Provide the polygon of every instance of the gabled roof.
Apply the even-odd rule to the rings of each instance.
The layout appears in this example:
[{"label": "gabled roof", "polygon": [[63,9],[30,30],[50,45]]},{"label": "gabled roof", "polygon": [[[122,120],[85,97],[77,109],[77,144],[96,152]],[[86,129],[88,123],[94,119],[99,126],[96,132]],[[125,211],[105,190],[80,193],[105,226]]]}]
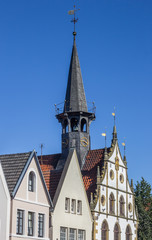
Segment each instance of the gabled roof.
[{"label": "gabled roof", "polygon": [[6,180],[10,194],[11,196],[13,192],[21,174],[32,152],[28,152],[26,153],[20,153],[14,154],[0,155],[0,159],[2,166],[3,170]]},{"label": "gabled roof", "polygon": [[3,170],[7,184],[11,197],[14,197],[18,189],[31,162],[34,156],[36,162],[43,185],[51,207],[53,207],[53,204],[47,189],[45,182],[39,163],[35,150],[31,151],[33,152],[21,153],[13,154],[1,155],[0,156],[0,160]]},{"label": "gabled roof", "polygon": [[[91,192],[95,192],[96,187],[97,175],[97,166],[98,166],[102,167],[104,163],[104,150],[106,149],[95,149],[97,150],[92,150],[88,151],[88,154],[87,154],[85,163],[82,170],[82,175],[85,188],[89,201]],[[43,161],[42,165],[41,163],[40,163],[41,169],[43,173],[46,184],[49,191],[52,199],[53,199],[62,173],[62,170],[55,170],[55,166],[57,165],[58,159],[59,161],[61,155],[60,154],[57,154],[53,155],[46,155],[42,157]],[[39,162],[41,158],[39,155]]]},{"label": "gabled roof", "polygon": [[67,88],[66,93],[65,101],[64,112],[68,111],[77,112],[83,111],[84,112],[88,112],[86,100],[83,83],[80,66],[77,50],[76,45],[75,38],[73,46],[71,59],[69,72]]}]

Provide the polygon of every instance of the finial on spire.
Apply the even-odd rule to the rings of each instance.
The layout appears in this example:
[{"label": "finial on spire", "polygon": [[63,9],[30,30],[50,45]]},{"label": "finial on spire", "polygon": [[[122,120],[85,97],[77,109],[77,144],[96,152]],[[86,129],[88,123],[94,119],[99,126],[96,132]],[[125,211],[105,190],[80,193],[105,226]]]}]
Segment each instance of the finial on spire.
[{"label": "finial on spire", "polygon": [[104,154],[104,158],[106,161],[108,157],[107,152],[107,145],[106,132],[106,127],[105,129],[105,133],[100,134],[105,137],[105,149]]},{"label": "finial on spire", "polygon": [[116,120],[115,107],[114,108],[114,112],[112,114],[114,118],[114,122],[113,133],[113,138],[112,143],[114,143],[114,145],[117,139],[117,135],[116,126]]},{"label": "finial on spire", "polygon": [[74,39],[75,41],[75,37],[77,33],[76,34],[75,27],[76,22],[77,24],[78,18],[76,18],[76,11],[80,10],[81,9],[76,9],[76,7],[74,4],[74,9],[69,11],[68,12],[69,15],[74,15],[73,19],[70,21],[74,23],[74,29],[73,33]]},{"label": "finial on spire", "polygon": [[101,135],[105,137],[105,149],[107,144],[106,137],[106,129],[105,127],[105,132],[101,134]]},{"label": "finial on spire", "polygon": [[114,108],[114,112],[112,114],[114,118],[114,127],[115,125],[115,106]]},{"label": "finial on spire", "polygon": [[126,156],[126,144],[125,139],[124,137],[124,142],[122,144],[124,148],[124,161],[125,165],[127,165]]}]

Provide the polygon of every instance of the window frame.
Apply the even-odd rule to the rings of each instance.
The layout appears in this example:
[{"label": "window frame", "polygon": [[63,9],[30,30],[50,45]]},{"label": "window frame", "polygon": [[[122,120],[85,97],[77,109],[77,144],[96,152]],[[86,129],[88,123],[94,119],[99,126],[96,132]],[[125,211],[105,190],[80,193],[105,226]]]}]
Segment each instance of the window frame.
[{"label": "window frame", "polygon": [[121,194],[119,202],[120,204],[119,208],[120,207],[119,209],[120,213],[120,217],[121,216],[125,217],[125,203],[124,198]]},{"label": "window frame", "polygon": [[[28,236],[34,236],[34,212],[29,211],[28,213]],[[29,219],[29,215],[31,215],[31,219]],[[30,224],[31,222],[32,227],[29,226]],[[30,229],[32,229],[32,233],[31,234]]]},{"label": "window frame", "polygon": [[[16,234],[19,235],[23,235],[24,225],[23,227],[24,214],[24,210],[18,209],[17,210],[17,215],[16,230]],[[22,212],[22,216],[20,215]],[[19,217],[18,215],[19,212]]]},{"label": "window frame", "polygon": [[130,225],[128,224],[126,228],[126,234],[125,232],[126,236],[126,240],[132,240],[132,233]]},{"label": "window frame", "polygon": [[[79,229],[78,230],[78,234],[77,239],[80,240],[85,240],[85,236],[86,234],[85,230]],[[79,231],[83,232],[83,238],[80,238]]]},{"label": "window frame", "polygon": [[77,202],[77,214],[82,215],[82,202],[83,201],[79,200]]},{"label": "window frame", "polygon": [[115,214],[115,198],[113,193],[111,193],[109,199],[109,213],[113,215]]},{"label": "window frame", "polygon": [[114,227],[114,240],[121,240],[121,233],[120,226],[117,222]]},{"label": "window frame", "polygon": [[[76,229],[72,228],[69,228],[68,235],[68,239],[71,240],[76,240],[77,238]],[[70,233],[71,235],[70,230],[73,230],[74,232],[74,238],[71,238]]]},{"label": "window frame", "polygon": [[[38,237],[44,237],[44,231],[45,233],[44,228],[44,223],[45,217],[44,219],[45,215],[41,213],[38,213]],[[42,217],[42,219],[39,218]]]},{"label": "window frame", "polygon": [[104,220],[102,224],[101,231],[101,239],[104,240],[108,240],[109,238],[109,229],[108,224],[106,220]]},{"label": "window frame", "polygon": [[[75,214],[76,212],[76,201],[77,200],[73,199],[71,201],[71,213]],[[73,204],[74,202],[74,206]]]},{"label": "window frame", "polygon": [[36,178],[35,173],[32,171],[30,171],[28,178],[28,191],[30,192],[34,192],[35,191],[35,187],[36,183],[35,185],[36,179],[35,181]]},{"label": "window frame", "polygon": [[[61,225],[60,230],[60,240],[67,240],[68,239],[67,236],[67,227],[62,227]],[[64,229],[65,231],[65,236],[61,236],[61,230]],[[63,232],[62,231],[62,233],[63,233]]]},{"label": "window frame", "polygon": [[[70,211],[70,198],[67,198],[66,196],[65,201],[65,212],[69,213]],[[66,207],[67,205],[67,209]]]}]

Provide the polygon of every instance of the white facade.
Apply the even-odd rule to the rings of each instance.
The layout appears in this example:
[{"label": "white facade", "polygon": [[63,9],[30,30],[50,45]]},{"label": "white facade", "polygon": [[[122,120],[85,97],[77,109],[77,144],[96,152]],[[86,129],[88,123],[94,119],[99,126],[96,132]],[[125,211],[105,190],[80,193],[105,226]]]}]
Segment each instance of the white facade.
[{"label": "white facade", "polygon": [[[114,235],[116,230],[115,227],[117,223],[119,234],[119,240],[127,240],[125,239],[133,240],[137,240],[137,218],[135,208],[134,198],[134,194],[130,186],[128,179],[127,172],[127,168],[122,158],[119,149],[117,141],[112,152],[111,157],[105,160],[105,165],[103,169],[102,178],[101,182],[98,186],[98,199],[95,208],[93,212],[95,221],[94,222],[94,240],[102,240],[105,233],[104,240],[115,240]],[[130,230],[130,238],[126,238],[127,225]],[[110,200],[110,195],[111,197],[113,193],[114,198],[114,202]],[[107,224],[107,231],[103,230]]]},{"label": "white facade", "polygon": [[10,218],[10,197],[7,185],[2,168],[1,163],[0,164],[0,239],[3,240],[9,240],[9,236]]},{"label": "white facade", "polygon": [[[39,239],[43,239],[48,240],[49,238],[49,212],[50,204],[44,188],[44,185],[41,178],[36,162],[35,157],[33,157],[29,166],[20,185],[14,198],[12,199],[11,204],[11,219],[10,236],[10,240],[21,240],[25,239],[29,240],[34,239],[34,240]],[[20,233],[18,231],[18,222],[17,218],[18,218],[19,211],[22,211],[23,223],[22,229]],[[34,175],[34,180],[33,191],[29,191],[29,178],[31,171]],[[41,217],[42,215],[42,223],[41,227],[43,228],[41,236],[39,236],[39,217]],[[29,230],[29,225],[31,228],[30,232]],[[32,220],[30,219],[31,217],[32,215]]]},{"label": "white facade", "polygon": [[[90,209],[85,189],[76,153],[75,149],[71,155],[71,157],[69,153],[69,156],[64,167],[58,187],[53,201],[54,205],[54,211],[52,216],[53,234],[53,240],[66,239],[75,239],[92,240],[92,218]],[[70,234],[74,236],[76,238],[69,238]],[[63,236],[65,233],[65,238],[62,238],[61,235]],[[80,238],[80,234],[81,236],[83,238]]]}]

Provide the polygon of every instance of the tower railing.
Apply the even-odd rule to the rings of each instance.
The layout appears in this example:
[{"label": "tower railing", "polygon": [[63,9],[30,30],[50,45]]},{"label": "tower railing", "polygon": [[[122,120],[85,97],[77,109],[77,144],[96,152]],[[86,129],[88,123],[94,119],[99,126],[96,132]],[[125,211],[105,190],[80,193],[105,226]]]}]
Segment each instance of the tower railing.
[{"label": "tower railing", "polygon": [[[56,115],[60,114],[64,112],[68,112],[72,111],[72,107],[71,109],[68,105],[68,102],[66,101],[56,104],[54,104],[55,107],[55,111]],[[94,113],[96,113],[96,109],[95,102],[87,102],[88,108],[88,112],[96,114]]]}]

